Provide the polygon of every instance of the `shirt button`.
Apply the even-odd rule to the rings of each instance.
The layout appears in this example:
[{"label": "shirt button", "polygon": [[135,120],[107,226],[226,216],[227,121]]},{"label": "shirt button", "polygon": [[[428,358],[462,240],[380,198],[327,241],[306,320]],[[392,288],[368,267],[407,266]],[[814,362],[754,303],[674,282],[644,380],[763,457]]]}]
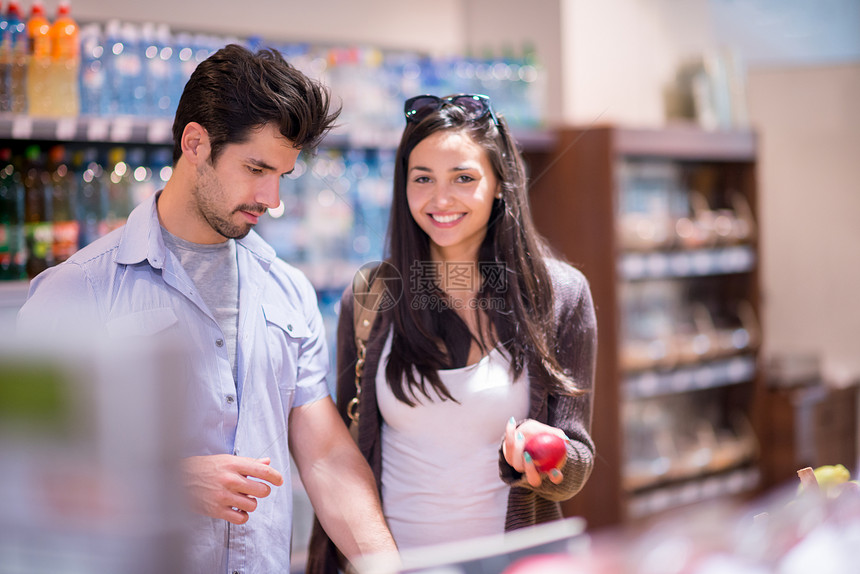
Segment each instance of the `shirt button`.
[{"label": "shirt button", "polygon": [[224,343],[224,340],[219,338],[220,339],[216,339],[215,343],[218,348],[223,347]]},{"label": "shirt button", "polygon": [[287,325],[287,330],[291,332],[293,330],[293,326],[290,324]]},{"label": "shirt button", "polygon": [[234,403],[235,399],[236,398],[232,395],[227,395],[226,397],[226,401],[229,405],[230,404]]}]

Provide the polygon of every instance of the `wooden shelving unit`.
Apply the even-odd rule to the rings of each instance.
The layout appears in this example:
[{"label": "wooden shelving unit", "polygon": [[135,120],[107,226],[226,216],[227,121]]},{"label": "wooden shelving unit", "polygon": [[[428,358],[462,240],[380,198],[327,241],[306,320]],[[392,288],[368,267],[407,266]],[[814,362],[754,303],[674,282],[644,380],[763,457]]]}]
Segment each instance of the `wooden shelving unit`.
[{"label": "wooden shelving unit", "polygon": [[[590,282],[598,319],[598,356],[592,431],[598,449],[594,473],[582,492],[564,505],[565,514],[583,516],[591,528],[617,525],[655,516],[668,510],[714,498],[752,494],[760,487],[756,396],[762,386],[760,360],[758,249],[755,237],[756,205],[756,136],[749,132],[705,132],[695,128],[637,129],[603,126],[589,129],[560,129],[552,151],[526,154],[530,171],[532,208],[538,229],[564,258],[584,272]],[[676,175],[675,205],[687,205],[690,213],[676,213],[674,218],[650,217],[636,176],[655,167]],[[711,235],[697,243],[688,239],[690,222],[702,231],[702,204],[710,206],[704,215],[723,215],[746,224],[747,235],[736,237]],[[648,231],[670,230],[660,241],[630,243],[629,214],[636,197],[647,209],[635,215]],[[630,341],[639,312],[669,328],[665,336]],[[683,433],[676,425],[683,414],[685,425],[694,427],[694,448],[681,448]],[[677,306],[695,317],[688,321],[659,305],[678,297]],[[724,320],[741,308],[742,322]],[[743,215],[732,210],[734,201],[745,209]],[[657,294],[654,302],[642,293]]]}]

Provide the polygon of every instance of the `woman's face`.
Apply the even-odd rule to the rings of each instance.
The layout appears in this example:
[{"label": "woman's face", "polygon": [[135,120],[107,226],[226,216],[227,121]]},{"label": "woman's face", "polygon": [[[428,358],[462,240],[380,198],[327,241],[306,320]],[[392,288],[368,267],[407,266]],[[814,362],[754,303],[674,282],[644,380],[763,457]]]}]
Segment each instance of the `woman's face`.
[{"label": "woman's face", "polygon": [[417,224],[429,237],[432,258],[436,261],[463,262],[476,262],[479,248],[485,237],[494,199],[500,188],[486,152],[463,131],[439,131],[422,140],[411,152],[407,169],[406,186],[407,199],[410,211]]}]

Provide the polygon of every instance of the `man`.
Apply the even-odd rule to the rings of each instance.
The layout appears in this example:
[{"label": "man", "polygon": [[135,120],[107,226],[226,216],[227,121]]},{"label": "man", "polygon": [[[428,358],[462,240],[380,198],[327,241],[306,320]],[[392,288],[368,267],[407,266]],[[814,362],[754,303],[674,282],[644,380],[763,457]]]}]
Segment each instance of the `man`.
[{"label": "man", "polygon": [[173,128],[175,171],[163,190],[132,211],[126,225],[79,251],[74,257],[34,278],[28,300],[19,313],[19,328],[46,327],[72,312],[96,318],[110,336],[159,335],[178,331],[189,348],[185,393],[189,434],[182,469],[190,507],[197,513],[188,544],[194,572],[283,572],[289,569],[292,505],[289,468],[291,452],[318,518],[347,558],[366,553],[394,551],[394,544],[383,519],[373,476],[343,424],[328,393],[325,378],[329,363],[321,318],[311,283],[297,270],[284,263],[252,229],[266,209],[279,205],[279,178],[291,172],[301,150],[314,148],[333,124],[339,112],[329,112],[329,91],[286,63],[277,52],[265,50],[255,53],[231,44],[201,63],[188,81],[179,103]]}]

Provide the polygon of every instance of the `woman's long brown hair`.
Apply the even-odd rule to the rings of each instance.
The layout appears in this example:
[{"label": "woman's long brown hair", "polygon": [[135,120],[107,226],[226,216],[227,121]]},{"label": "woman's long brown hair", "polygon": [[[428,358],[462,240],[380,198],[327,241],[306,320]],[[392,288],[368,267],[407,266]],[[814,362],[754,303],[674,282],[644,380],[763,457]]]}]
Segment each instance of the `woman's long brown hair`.
[{"label": "woman's long brown hair", "polygon": [[[527,365],[543,372],[538,379],[550,381],[550,392],[566,394],[581,394],[556,357],[556,326],[553,319],[553,289],[545,261],[550,249],[535,230],[528,205],[525,164],[502,116],[497,127],[489,114],[479,120],[469,120],[456,105],[446,105],[415,122],[407,123],[397,152],[394,176],[394,191],[387,237],[388,260],[402,279],[403,292],[393,309],[393,334],[391,351],[385,373],[393,394],[401,401],[414,407],[419,393],[431,399],[430,388],[441,398],[454,399],[439,377],[438,371],[464,366],[473,340],[485,351],[499,343],[509,352],[513,377],[519,377]],[[451,301],[440,288],[420,275],[431,262],[429,238],[410,214],[406,193],[409,156],[416,145],[430,135],[443,130],[463,132],[485,149],[500,185],[502,197],[494,200],[486,237],[479,251],[479,264],[483,281],[475,303],[490,323],[497,340],[486,341],[484,336],[472,334],[462,319],[446,302]]]}]

